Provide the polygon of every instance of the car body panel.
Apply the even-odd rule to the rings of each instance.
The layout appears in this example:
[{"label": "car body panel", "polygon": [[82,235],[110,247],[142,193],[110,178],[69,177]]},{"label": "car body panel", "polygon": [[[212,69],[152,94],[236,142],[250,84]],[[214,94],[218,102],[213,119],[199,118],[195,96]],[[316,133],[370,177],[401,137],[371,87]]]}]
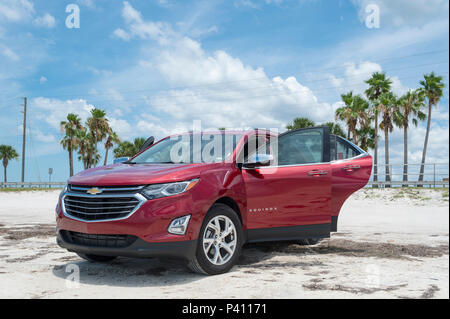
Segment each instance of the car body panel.
[{"label": "car body panel", "polygon": [[331,215],[334,216],[338,216],[341,208],[343,204],[348,198],[352,194],[366,185],[370,177],[372,169],[372,156],[363,153],[363,156],[339,161],[335,161],[331,163],[332,173],[332,192]]},{"label": "car body panel", "polygon": [[330,223],[331,183],[330,185],[331,175],[311,176],[310,172],[317,169],[328,171],[330,170],[330,164],[323,164],[319,165],[312,165],[292,166],[272,168],[262,168],[254,170],[243,170],[243,177],[246,190],[247,199],[248,229],[292,226],[314,224]]}]

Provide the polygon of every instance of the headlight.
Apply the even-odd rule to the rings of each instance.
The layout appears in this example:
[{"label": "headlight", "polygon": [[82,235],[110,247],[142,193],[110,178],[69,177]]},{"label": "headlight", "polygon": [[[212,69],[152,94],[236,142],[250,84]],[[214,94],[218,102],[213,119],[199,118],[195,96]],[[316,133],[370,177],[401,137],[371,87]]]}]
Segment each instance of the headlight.
[{"label": "headlight", "polygon": [[180,194],[187,191],[195,186],[199,181],[199,179],[195,179],[193,180],[180,182],[161,184],[156,184],[147,186],[140,192],[148,199],[153,199],[170,196]]}]

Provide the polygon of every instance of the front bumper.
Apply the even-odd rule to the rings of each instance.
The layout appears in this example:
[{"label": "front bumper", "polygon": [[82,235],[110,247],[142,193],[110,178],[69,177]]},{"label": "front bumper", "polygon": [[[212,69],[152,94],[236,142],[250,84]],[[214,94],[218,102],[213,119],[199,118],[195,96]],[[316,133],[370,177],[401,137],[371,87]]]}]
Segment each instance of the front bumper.
[{"label": "front bumper", "polygon": [[195,254],[197,244],[196,240],[181,241],[173,242],[147,242],[139,238],[136,239],[133,243],[128,246],[119,248],[115,247],[103,247],[75,244],[71,242],[64,232],[58,231],[57,236],[57,244],[61,247],[66,249],[72,252],[90,254],[108,256],[139,257],[145,258],[148,257],[168,257],[186,260],[189,260],[193,258]]}]

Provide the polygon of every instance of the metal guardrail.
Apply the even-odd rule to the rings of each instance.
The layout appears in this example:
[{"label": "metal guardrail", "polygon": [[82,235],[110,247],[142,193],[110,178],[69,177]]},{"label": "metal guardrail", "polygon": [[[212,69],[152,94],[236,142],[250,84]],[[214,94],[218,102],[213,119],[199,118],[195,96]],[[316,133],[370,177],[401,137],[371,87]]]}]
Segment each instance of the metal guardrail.
[{"label": "metal guardrail", "polygon": [[416,181],[410,181],[406,182],[400,181],[390,181],[392,182],[379,181],[377,182],[369,181],[366,187],[372,187],[376,186],[380,188],[391,187],[401,186],[414,187],[434,187],[432,188],[439,187],[449,187],[449,182],[447,181],[424,181],[420,182]]},{"label": "metal guardrail", "polygon": [[0,188],[62,188],[67,183],[65,182],[5,182],[0,182]]},{"label": "metal guardrail", "polygon": [[[391,181],[385,181],[385,164],[378,164],[378,181],[373,180],[373,169],[372,171],[372,175],[366,187],[388,187],[403,186],[416,187],[420,186],[429,187],[449,187],[449,163],[433,163],[431,164],[425,164],[424,181],[418,182],[419,172],[421,164],[407,164],[408,166],[407,182],[403,181],[404,176],[403,171],[404,164],[389,164],[389,169]],[[7,182],[8,183],[0,182],[0,188],[62,188],[67,182]]]},{"label": "metal guardrail", "polygon": [[[419,182],[421,164],[415,164],[388,164],[390,165],[382,164],[374,165],[374,168],[378,167],[378,172],[377,174],[378,180],[374,182],[374,169],[372,171],[372,175],[368,184],[369,186],[380,187],[401,186],[405,185],[415,187],[421,186],[428,187],[449,187],[449,163],[436,163],[424,164],[423,181]],[[403,170],[405,165],[408,167],[408,172],[406,175],[406,181],[403,181],[405,176]],[[386,171],[388,167],[389,174],[391,181],[386,181]]]}]

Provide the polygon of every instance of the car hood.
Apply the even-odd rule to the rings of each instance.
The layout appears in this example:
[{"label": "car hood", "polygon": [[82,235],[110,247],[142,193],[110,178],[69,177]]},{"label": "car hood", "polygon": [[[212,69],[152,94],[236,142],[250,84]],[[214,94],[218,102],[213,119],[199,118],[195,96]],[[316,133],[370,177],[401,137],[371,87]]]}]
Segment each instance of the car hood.
[{"label": "car hood", "polygon": [[77,185],[98,186],[129,185],[139,185],[189,180],[200,176],[201,171],[212,165],[219,165],[217,164],[131,164],[119,163],[86,170],[70,178],[69,183]]}]

